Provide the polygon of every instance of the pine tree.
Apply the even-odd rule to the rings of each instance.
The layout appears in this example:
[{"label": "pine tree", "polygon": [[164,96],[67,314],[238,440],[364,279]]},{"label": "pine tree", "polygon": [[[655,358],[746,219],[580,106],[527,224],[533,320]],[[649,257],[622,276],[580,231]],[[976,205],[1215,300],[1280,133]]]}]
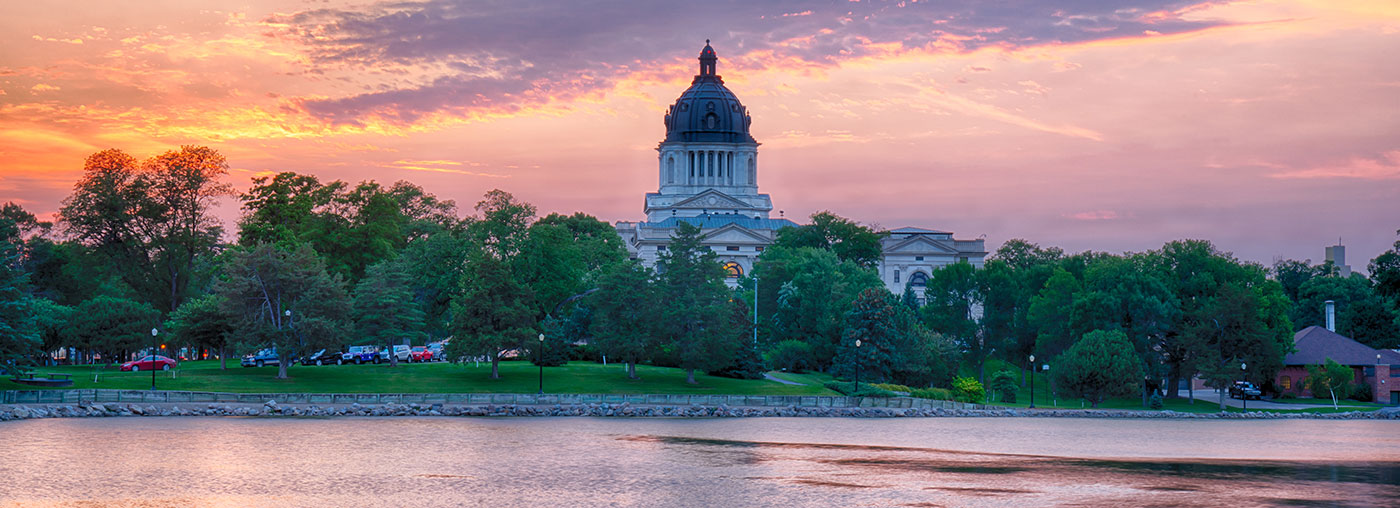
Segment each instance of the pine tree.
[{"label": "pine tree", "polygon": [[666,252],[662,255],[658,265],[661,272],[661,312],[664,335],[678,353],[680,367],[687,371],[687,383],[695,384],[694,371],[709,371],[723,367],[730,361],[737,334],[733,333],[730,320],[723,308],[731,295],[723,281],[726,273],[719,263],[717,256],[711,249],[702,245],[701,228],[682,221]]}]

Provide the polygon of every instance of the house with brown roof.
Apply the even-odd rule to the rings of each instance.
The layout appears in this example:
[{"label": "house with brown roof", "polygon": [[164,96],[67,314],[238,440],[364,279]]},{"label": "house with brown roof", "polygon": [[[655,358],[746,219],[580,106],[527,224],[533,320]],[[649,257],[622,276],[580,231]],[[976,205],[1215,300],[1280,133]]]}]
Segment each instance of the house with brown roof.
[{"label": "house with brown roof", "polygon": [[1400,353],[1390,350],[1377,350],[1321,326],[1310,326],[1294,334],[1294,352],[1285,356],[1284,365],[1275,379],[1275,386],[1283,393],[1289,393],[1302,397],[1314,396],[1304,385],[1308,375],[1307,366],[1324,364],[1327,359],[1352,367],[1354,374],[1353,383],[1364,383],[1372,388],[1372,401],[1400,405]]}]

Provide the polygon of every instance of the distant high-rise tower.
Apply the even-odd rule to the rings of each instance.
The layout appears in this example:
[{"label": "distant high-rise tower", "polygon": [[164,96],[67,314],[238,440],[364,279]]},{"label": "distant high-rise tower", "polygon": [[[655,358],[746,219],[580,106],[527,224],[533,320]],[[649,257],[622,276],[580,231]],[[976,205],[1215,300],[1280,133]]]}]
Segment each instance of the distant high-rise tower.
[{"label": "distant high-rise tower", "polygon": [[1325,247],[1325,261],[1330,262],[1336,267],[1338,275],[1342,277],[1348,277],[1352,274],[1350,266],[1346,264],[1345,257],[1345,248],[1339,239],[1338,245]]}]

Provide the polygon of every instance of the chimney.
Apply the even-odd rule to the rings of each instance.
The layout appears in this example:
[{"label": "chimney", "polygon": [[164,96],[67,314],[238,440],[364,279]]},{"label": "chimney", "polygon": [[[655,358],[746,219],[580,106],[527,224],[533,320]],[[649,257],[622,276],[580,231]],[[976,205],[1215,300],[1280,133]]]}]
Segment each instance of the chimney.
[{"label": "chimney", "polygon": [[1332,332],[1336,332],[1335,321],[1335,303],[1331,300],[1325,301],[1326,311],[1326,329]]}]

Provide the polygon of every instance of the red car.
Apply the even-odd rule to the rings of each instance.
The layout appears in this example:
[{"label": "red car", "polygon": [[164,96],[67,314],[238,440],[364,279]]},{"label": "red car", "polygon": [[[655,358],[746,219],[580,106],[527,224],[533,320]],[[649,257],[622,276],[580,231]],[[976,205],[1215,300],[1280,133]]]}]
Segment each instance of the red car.
[{"label": "red car", "polygon": [[425,347],[423,346],[416,346],[411,348],[410,358],[412,362],[428,362],[433,360],[433,352]]},{"label": "red car", "polygon": [[122,364],[120,368],[121,371],[164,370],[169,370],[174,367],[177,363],[176,361],[164,356],[157,355],[153,357],[147,356]]}]

